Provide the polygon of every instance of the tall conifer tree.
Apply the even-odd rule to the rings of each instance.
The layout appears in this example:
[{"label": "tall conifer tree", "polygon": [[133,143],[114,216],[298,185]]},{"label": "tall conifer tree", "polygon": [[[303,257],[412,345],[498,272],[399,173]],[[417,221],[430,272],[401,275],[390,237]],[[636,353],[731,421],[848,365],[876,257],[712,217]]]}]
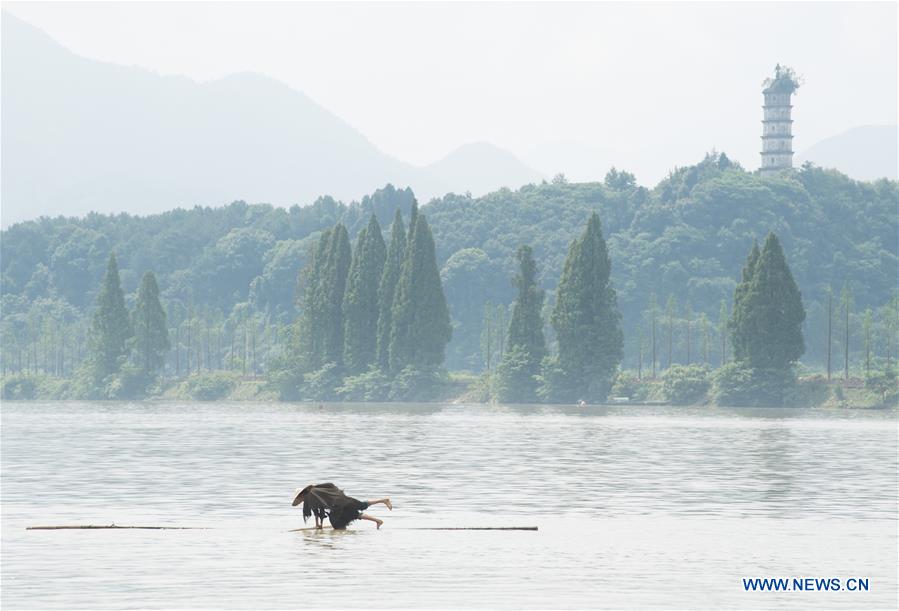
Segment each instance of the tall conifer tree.
[{"label": "tall conifer tree", "polygon": [[734,303],[729,324],[732,350],[736,360],[745,360],[748,353],[748,346],[751,340],[748,336],[749,328],[742,319],[746,312],[745,302],[755,273],[755,268],[760,256],[760,250],[757,240],[753,239],[752,246],[742,269],[740,281],[735,288],[734,295]]},{"label": "tall conifer tree", "polygon": [[366,370],[377,361],[377,329],[379,313],[378,291],[386,255],[386,248],[379,223],[373,213],[367,227],[360,232],[349,270],[343,308],[345,329],[344,346],[344,365],[349,373],[360,373]]},{"label": "tall conifer tree", "polygon": [[511,320],[509,325],[506,351],[499,369],[499,400],[513,402],[533,402],[537,400],[537,382],[535,378],[540,372],[541,363],[546,353],[546,347],[543,326],[542,312],[544,293],[538,286],[536,281],[537,269],[531,246],[521,246],[517,252],[520,270],[514,279],[514,283],[518,290],[518,295],[513,307]]},{"label": "tall conifer tree", "polygon": [[411,243],[414,233],[415,226],[419,213],[419,209],[417,199],[413,199],[410,214],[409,230],[408,231],[407,243]]},{"label": "tall conifer tree", "polygon": [[311,259],[299,274],[297,290],[301,307],[301,314],[298,323],[298,346],[301,370],[315,370],[323,364],[323,339],[325,331],[323,287],[322,283],[329,252],[333,230],[329,229],[322,233],[313,251]]},{"label": "tall conifer tree", "polygon": [[592,213],[583,236],[572,242],[563,270],[551,319],[559,344],[558,364],[566,381],[561,399],[568,400],[584,399],[593,402],[605,400],[614,374],[623,352],[623,338],[615,291],[610,282],[611,266],[598,214]]},{"label": "tall conifer tree", "polygon": [[164,362],[166,353],[170,348],[168,329],[166,323],[166,314],[159,300],[159,290],[155,275],[152,271],[147,271],[143,276],[138,293],[132,320],[135,333],[135,347],[140,356],[140,365],[146,374],[153,374],[161,368]]},{"label": "tall conifer tree", "polygon": [[349,268],[351,261],[351,249],[348,234],[344,225],[338,223],[333,230],[320,284],[321,289],[322,343],[321,362],[341,365],[344,346],[343,302]]},{"label": "tall conifer tree", "polygon": [[804,352],[804,341],[801,328],[805,315],[800,293],[787,263],[781,246],[775,234],[769,233],[760,252],[755,244],[747,262],[751,272],[751,278],[737,287],[732,317],[732,341],[735,358],[753,369],[788,371]]},{"label": "tall conifer tree", "polygon": [[536,279],[537,267],[531,247],[526,245],[519,248],[516,255],[519,262],[520,270],[513,281],[518,291],[517,299],[513,306],[511,319],[508,331],[507,345],[510,349],[515,346],[521,346],[538,365],[547,352],[543,330],[542,310],[544,298],[544,292],[538,287]]},{"label": "tall conifer tree", "polygon": [[452,331],[448,309],[436,261],[435,247],[432,235],[424,215],[417,213],[411,232],[412,238],[408,244],[394,298],[391,340],[389,350],[389,369],[397,373],[409,365],[421,370],[432,370],[443,363],[446,345],[450,339]]},{"label": "tall conifer tree", "polygon": [[122,358],[128,354],[129,339],[134,335],[130,319],[126,308],[115,253],[110,253],[107,268],[97,300],[97,308],[94,314],[92,324],[92,360],[94,379],[98,382],[108,375],[118,372]]},{"label": "tall conifer tree", "polygon": [[400,210],[397,208],[391,229],[391,237],[378,290],[378,298],[379,312],[377,326],[377,362],[382,371],[389,370],[389,349],[392,327],[394,298],[397,284],[399,279],[407,242],[406,237],[406,232]]}]

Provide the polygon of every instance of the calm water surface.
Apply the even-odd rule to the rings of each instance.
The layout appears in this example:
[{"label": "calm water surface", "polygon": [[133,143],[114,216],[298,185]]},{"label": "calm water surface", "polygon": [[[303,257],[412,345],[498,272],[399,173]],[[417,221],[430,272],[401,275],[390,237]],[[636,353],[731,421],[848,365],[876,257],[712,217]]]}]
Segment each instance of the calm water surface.
[{"label": "calm water surface", "polygon": [[[338,608],[355,607],[620,608],[897,608],[897,415],[895,411],[740,410],[615,407],[496,407],[445,405],[325,405],[132,403],[4,403],[2,409],[2,608]],[[289,505],[295,486],[332,480],[356,498],[392,497],[395,511],[378,506],[369,512],[387,520],[381,531],[362,521],[346,532],[286,532],[303,525],[301,513]],[[869,592],[744,592],[743,577],[867,577]],[[155,531],[24,531],[29,524],[123,524],[202,526],[209,530]],[[539,525],[539,532],[426,531],[417,527]]]}]

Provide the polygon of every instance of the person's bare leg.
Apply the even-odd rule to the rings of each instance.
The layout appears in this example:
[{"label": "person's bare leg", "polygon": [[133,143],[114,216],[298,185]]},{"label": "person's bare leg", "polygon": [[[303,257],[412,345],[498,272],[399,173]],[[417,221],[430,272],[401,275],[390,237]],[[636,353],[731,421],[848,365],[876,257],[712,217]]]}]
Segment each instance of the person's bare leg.
[{"label": "person's bare leg", "polygon": [[388,509],[392,511],[392,504],[389,498],[382,498],[384,499],[372,500],[367,501],[369,506],[376,504],[384,504]]},{"label": "person's bare leg", "polygon": [[376,523],[377,525],[377,529],[381,529],[380,528],[383,523],[383,520],[368,515],[364,513],[360,515],[360,519],[365,520],[372,521]]}]

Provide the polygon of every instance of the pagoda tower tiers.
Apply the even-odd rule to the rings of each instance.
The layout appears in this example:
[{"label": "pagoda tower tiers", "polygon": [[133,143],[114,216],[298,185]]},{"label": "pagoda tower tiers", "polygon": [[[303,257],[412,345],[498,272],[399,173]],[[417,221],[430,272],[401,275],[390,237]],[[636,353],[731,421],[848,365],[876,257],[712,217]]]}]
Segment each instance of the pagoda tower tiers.
[{"label": "pagoda tower tiers", "polygon": [[800,85],[792,70],[778,64],[775,70],[775,77],[764,82],[763,130],[762,135],[761,168],[762,174],[773,174],[792,167],[792,159],[793,155],[792,140],[791,96]]}]

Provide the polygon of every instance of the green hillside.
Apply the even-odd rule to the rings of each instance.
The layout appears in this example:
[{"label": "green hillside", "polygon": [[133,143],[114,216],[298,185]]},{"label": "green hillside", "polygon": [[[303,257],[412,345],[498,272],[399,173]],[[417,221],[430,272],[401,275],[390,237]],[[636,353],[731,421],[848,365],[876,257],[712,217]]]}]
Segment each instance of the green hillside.
[{"label": "green hillside", "polygon": [[[483,366],[483,335],[485,303],[510,305],[515,293],[510,279],[517,270],[516,251],[524,243],[533,247],[541,287],[547,290],[545,310],[551,307],[567,249],[594,209],[599,214],[612,261],[612,278],[623,319],[625,367],[636,366],[641,325],[646,351],[646,316],[653,293],[659,306],[659,320],[673,328],[673,362],[686,362],[688,320],[691,334],[691,362],[699,361],[704,348],[713,363],[718,357],[717,325],[722,300],[730,304],[743,260],[753,240],[774,231],[779,237],[807,308],[805,365],[820,367],[824,359],[827,290],[849,287],[852,296],[850,350],[857,355],[862,349],[862,317],[865,309],[874,308],[874,324],[885,324],[881,308],[892,298],[899,268],[899,184],[894,181],[858,182],[836,172],[808,166],[782,176],[764,177],[745,171],[720,154],[711,154],[695,166],[677,169],[652,189],[639,186],[628,173],[611,171],[603,183],[567,183],[561,175],[551,182],[491,193],[481,198],[449,194],[424,206],[436,243],[438,261],[454,328],[447,354],[447,368],[478,370]],[[295,291],[297,276],[320,232],[342,221],[352,241],[374,212],[386,233],[397,208],[408,218],[414,194],[389,186],[348,205],[324,196],[307,207],[278,208],[237,202],[220,208],[181,209],[146,217],[92,214],[82,218],[52,218],[16,224],[1,233],[3,367],[10,367],[57,337],[80,338],[91,314],[110,250],[116,251],[126,298],[130,307],[144,271],[155,271],[171,327],[177,326],[190,312],[209,328],[229,335],[250,319],[266,337],[256,367],[265,371],[266,352],[276,350],[278,329],[296,319]],[[874,334],[876,355],[885,353],[888,334]],[[842,334],[834,333],[833,355],[841,354]],[[708,338],[699,336],[701,314],[708,320]],[[79,350],[76,338],[66,358],[75,358]],[[665,304],[673,305],[666,319]]]}]

